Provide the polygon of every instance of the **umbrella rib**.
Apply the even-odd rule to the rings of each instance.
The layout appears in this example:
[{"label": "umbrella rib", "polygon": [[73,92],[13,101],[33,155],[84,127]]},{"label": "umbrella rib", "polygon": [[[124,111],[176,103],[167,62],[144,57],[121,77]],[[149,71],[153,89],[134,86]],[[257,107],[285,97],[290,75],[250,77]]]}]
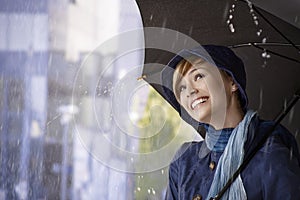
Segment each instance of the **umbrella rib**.
[{"label": "umbrella rib", "polygon": [[[287,37],[276,27],[258,10],[256,6],[251,3],[252,5],[253,10],[265,20],[275,31],[279,34],[287,41],[295,48],[300,52],[300,48],[296,45]],[[245,0],[238,0],[245,3],[249,3]]]},{"label": "umbrella rib", "polygon": [[257,6],[253,6],[253,8],[266,22],[278,33],[285,39],[295,48],[300,52],[300,48],[297,46],[287,37],[277,28],[260,12],[256,7]]},{"label": "umbrella rib", "polygon": [[[290,46],[293,44],[279,43],[251,43],[251,42],[249,43],[240,44],[228,46],[230,48],[236,48],[252,46],[261,50],[263,50],[267,52],[280,57],[288,60],[293,61],[297,63],[300,63],[300,61],[296,59],[289,57],[273,51],[271,50],[266,49],[260,46]],[[300,45],[296,45],[299,46],[300,46]]]},{"label": "umbrella rib", "polygon": [[[287,43],[270,42],[269,43],[265,42],[267,43],[260,43],[254,42],[254,44],[261,46],[292,46],[291,44]],[[248,43],[246,43],[233,45],[227,46],[230,48],[234,48],[245,47],[252,46],[253,42],[252,43],[250,42]],[[295,45],[300,47],[300,44]]]},{"label": "umbrella rib", "polygon": [[289,60],[292,61],[299,63],[300,63],[300,61],[296,59],[283,55],[278,53],[271,50],[266,49],[261,47],[258,45],[254,43],[252,43],[252,47],[253,45],[254,47],[259,49],[261,50],[265,50],[265,51],[274,55],[277,55],[278,56]]}]

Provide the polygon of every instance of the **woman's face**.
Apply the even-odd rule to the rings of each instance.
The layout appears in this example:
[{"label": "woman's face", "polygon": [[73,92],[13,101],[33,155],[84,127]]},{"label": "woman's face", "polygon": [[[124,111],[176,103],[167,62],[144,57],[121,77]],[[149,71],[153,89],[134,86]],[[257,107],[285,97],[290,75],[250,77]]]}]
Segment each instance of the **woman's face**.
[{"label": "woman's face", "polygon": [[238,89],[230,77],[223,72],[221,72],[214,66],[207,62],[199,62],[191,66],[191,67],[179,81],[175,86],[176,96],[179,102],[194,119],[200,122],[211,124],[213,124],[212,121],[216,120],[225,119],[226,114],[227,110],[230,106],[231,99],[233,94],[233,88],[236,87],[234,91]]}]

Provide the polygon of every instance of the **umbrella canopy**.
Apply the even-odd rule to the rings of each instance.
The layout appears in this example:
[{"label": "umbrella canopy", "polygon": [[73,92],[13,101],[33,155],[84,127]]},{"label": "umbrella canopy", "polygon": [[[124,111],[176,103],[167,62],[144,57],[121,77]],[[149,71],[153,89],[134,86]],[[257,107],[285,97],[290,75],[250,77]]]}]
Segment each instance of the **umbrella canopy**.
[{"label": "umbrella canopy", "polygon": [[[200,44],[215,44],[228,46],[232,48],[235,52],[244,62],[247,74],[247,86],[246,90],[249,98],[249,108],[257,110],[262,118],[273,119],[300,86],[300,50],[298,44],[300,44],[300,29],[273,15],[262,9],[250,5],[246,2],[242,1],[220,1],[216,0],[204,1],[199,1],[161,0],[157,1],[149,0],[137,0],[145,27],[159,27],[176,31],[184,34]],[[164,35],[169,31],[161,31],[154,36],[149,32],[145,32],[145,43],[146,47],[145,66],[143,71],[144,79],[152,85],[163,96],[161,84],[159,84],[159,74],[162,69],[174,55],[174,49],[178,48],[178,42],[182,48],[186,46],[180,42],[180,36],[173,38],[173,45],[170,45],[170,51],[163,49],[153,48],[154,40],[158,38],[171,39]],[[293,109],[283,123],[291,131],[295,133],[299,132],[300,110],[299,102]],[[194,46],[187,42],[186,47]],[[158,63],[158,65],[148,63]]]}]

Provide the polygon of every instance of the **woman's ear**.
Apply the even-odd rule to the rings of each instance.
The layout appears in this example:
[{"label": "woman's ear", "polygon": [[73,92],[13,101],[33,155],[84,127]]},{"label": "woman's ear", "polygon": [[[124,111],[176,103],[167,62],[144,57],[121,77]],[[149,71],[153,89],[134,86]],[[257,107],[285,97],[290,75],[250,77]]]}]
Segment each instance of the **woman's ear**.
[{"label": "woman's ear", "polygon": [[238,88],[237,84],[233,81],[232,80],[231,90],[232,92],[236,92],[238,89]]}]

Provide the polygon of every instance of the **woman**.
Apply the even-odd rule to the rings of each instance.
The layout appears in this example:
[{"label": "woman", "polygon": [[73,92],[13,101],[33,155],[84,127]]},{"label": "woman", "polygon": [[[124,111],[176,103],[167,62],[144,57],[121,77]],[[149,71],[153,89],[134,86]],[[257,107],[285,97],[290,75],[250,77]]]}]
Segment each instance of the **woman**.
[{"label": "woman", "polygon": [[[247,109],[248,101],[245,90],[246,86],[246,75],[242,61],[228,47],[209,45],[204,45],[191,50],[183,50],[171,60],[162,73],[162,81],[166,98],[177,110],[183,119],[192,126],[204,137],[204,141],[187,143],[181,147],[170,166],[169,173],[169,184],[166,199],[179,199],[183,200],[194,199],[209,199],[217,195],[232,175],[261,139],[275,123],[261,120],[255,112]],[[248,165],[233,183],[221,199],[240,200],[247,199],[251,200],[266,199],[300,199],[300,158],[295,138],[282,126],[277,126],[262,148],[257,152]]]}]

